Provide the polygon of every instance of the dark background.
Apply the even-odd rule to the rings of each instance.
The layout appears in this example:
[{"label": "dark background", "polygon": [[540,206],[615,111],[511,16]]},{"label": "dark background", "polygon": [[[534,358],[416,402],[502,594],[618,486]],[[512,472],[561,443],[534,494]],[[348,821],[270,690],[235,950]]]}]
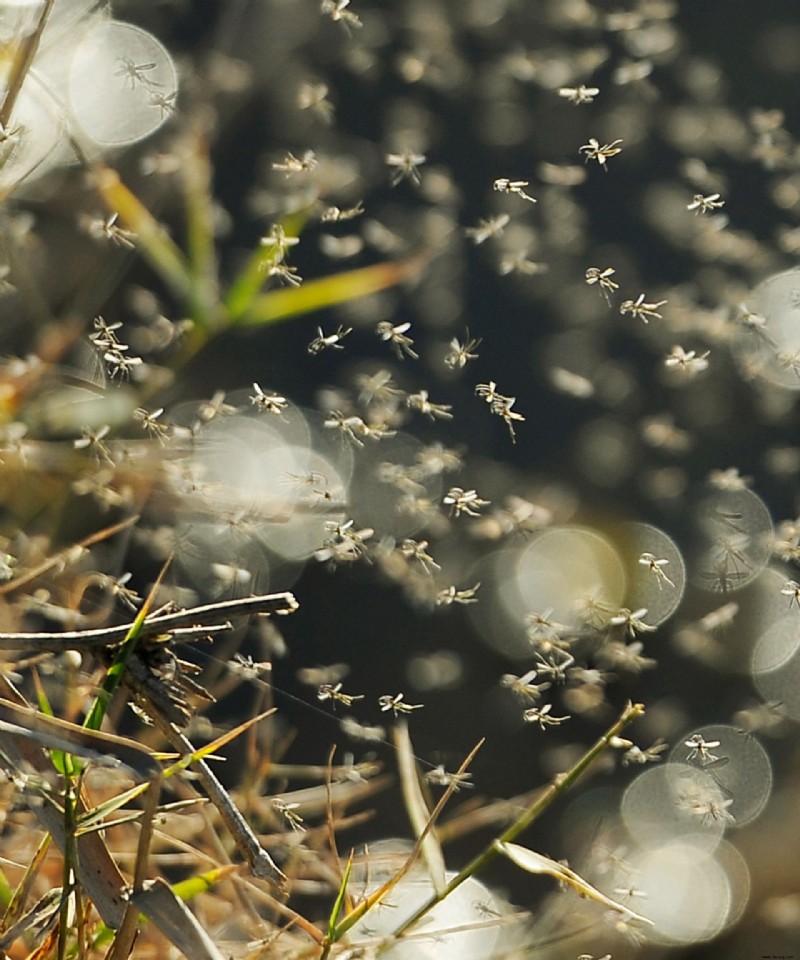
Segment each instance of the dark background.
[{"label": "dark background", "polygon": [[[270,216],[254,214],[254,193],[265,188],[281,201],[268,165],[288,151],[354,152],[363,159],[361,180],[340,205],[361,198],[370,213],[402,234],[407,250],[425,242],[425,217],[436,205],[406,181],[391,189],[382,163],[396,119],[410,103],[428,122],[427,166],[446,172],[455,189],[443,204],[454,225],[442,256],[431,264],[428,283],[398,291],[388,300],[395,322],[411,320],[422,361],[391,365],[408,389],[424,387],[458,413],[453,423],[418,432],[469,449],[464,486],[501,474],[510,492],[561,484],[580,500],[575,520],[610,528],[623,519],[646,519],[688,547],[694,535],[689,493],[713,470],[736,465],[765,500],[776,522],[797,513],[797,474],[771,471],[765,454],[772,446],[795,446],[798,425],[795,403],[789,399],[779,415],[766,414],[758,385],[746,382],[726,345],[709,342],[714,366],[705,385],[684,396],[658,378],[658,364],[673,336],[621,317],[582,282],[587,266],[617,264],[623,292],[686,290],[696,308],[735,310],[738,291],[797,261],[776,242],[777,226],[796,227],[799,208],[777,209],[771,198],[776,179],[796,172],[796,159],[774,171],[709,132],[727,111],[747,130],[751,109],[781,109],[789,137],[797,134],[800,69],[800,10],[794,2],[695,0],[676,3],[676,41],[641,85],[614,86],[612,72],[631,52],[622,34],[560,24],[556,2],[509,2],[494,24],[470,25],[472,3],[431,3],[431,23],[450,25],[446,44],[461,75],[459,84],[406,83],[395,66],[400,55],[427,42],[422,3],[353,1],[372,43],[373,66],[359,74],[351,55],[364,38],[320,17],[310,1],[117,3],[115,13],[151,29],[182,62],[181,112],[190,118],[212,103],[211,138],[215,194],[230,220],[219,246],[227,279],[269,226]],[[415,749],[425,761],[454,767],[481,736],[489,740],[472,769],[479,792],[500,797],[525,791],[552,775],[558,745],[592,740],[603,726],[585,719],[545,734],[504,721],[490,689],[503,672],[525,670],[484,647],[462,608],[422,617],[373,569],[331,570],[312,563],[291,585],[302,604],[284,628],[289,655],[275,663],[276,703],[296,734],[287,757],[293,762],[324,762],[339,725],[294,678],[297,669],[338,660],[352,665],[347,690],[385,692],[403,689],[415,701],[405,670],[412,655],[442,649],[456,651],[466,668],[459,688],[421,695],[426,707],[411,723]],[[388,358],[371,329],[373,317],[345,310],[219,339],[186,372],[164,401],[172,403],[259,383],[311,408],[322,384],[345,386],[360,364]],[[657,186],[680,183],[688,201],[696,190],[679,174],[686,152],[669,132],[677,108],[694,110],[708,128],[696,150],[725,183],[726,212],[733,228],[752,236],[760,254],[749,263],[704,261],[690,242],[676,243],[648,217]],[[629,696],[650,706],[676,702],[691,725],[728,721],[753,695],[748,679],[692,662],[671,644],[672,622],[646,643],[659,668],[610,687],[608,700],[619,709]],[[499,276],[491,245],[470,245],[462,230],[505,206],[490,185],[499,176],[529,179],[540,203],[518,215],[538,233],[535,259],[549,263],[549,272],[537,277]],[[578,81],[601,88],[596,104],[575,107],[540,83],[508,80],[499,65],[514,50],[576,52],[601,44],[608,49],[608,62]],[[620,368],[633,386],[616,406],[564,396],[548,381],[549,350],[563,332],[589,340],[595,369]],[[753,861],[753,903],[740,927],[713,945],[670,951],[669,956],[737,960],[789,950],[782,932],[764,927],[758,913],[766,867]],[[577,148],[591,136],[607,142],[624,112],[638,119],[639,134],[605,172],[590,163],[586,182],[567,192],[539,183],[540,162],[581,164]],[[693,437],[695,447],[682,458],[651,450],[638,439],[641,418],[668,410]],[[586,437],[610,421],[631,443],[630,465],[608,476],[581,453]],[[478,361],[460,378],[434,380],[436,349],[466,329],[483,340]],[[473,384],[494,379],[527,417],[513,446],[503,423],[488,418]],[[298,78],[325,79],[337,112],[331,128],[300,115],[294,103]],[[409,833],[404,811],[394,796],[378,802],[378,817],[355,841]],[[508,102],[526,118],[524,135],[500,144],[484,133],[492,113]],[[309,357],[306,346],[320,324],[327,332],[340,322],[356,327],[343,353]],[[338,269],[318,251],[319,225],[310,224],[295,258],[304,277]],[[248,66],[252,82],[239,92],[225,92],[213,76],[219,53]],[[789,785],[797,769],[796,733],[770,744],[778,785]],[[685,487],[675,497],[655,497],[645,477],[663,466],[678,469]],[[532,842],[557,859],[571,841],[553,829],[559,815],[551,811]],[[156,209],[180,233],[180,214],[169,190],[143,185]],[[722,601],[692,588],[675,623],[699,617]],[[508,871],[490,876],[518,903],[528,903],[530,884]],[[784,828],[768,810],[754,834],[767,849]],[[475,837],[454,845],[451,862],[462,863],[475,849]],[[631,774],[623,770],[601,774],[604,786],[623,786]],[[127,279],[152,285],[150,272],[134,263]],[[558,239],[570,216],[575,219],[575,239]],[[383,259],[369,248],[353,266]],[[376,752],[391,769],[392,750],[381,744]],[[700,66],[717,80],[704,86],[696,77]],[[134,177],[138,156],[119,162]],[[164,313],[173,315],[168,293],[162,292]],[[126,310],[121,293],[106,304]],[[592,5],[601,12],[620,10],[611,3]]]}]

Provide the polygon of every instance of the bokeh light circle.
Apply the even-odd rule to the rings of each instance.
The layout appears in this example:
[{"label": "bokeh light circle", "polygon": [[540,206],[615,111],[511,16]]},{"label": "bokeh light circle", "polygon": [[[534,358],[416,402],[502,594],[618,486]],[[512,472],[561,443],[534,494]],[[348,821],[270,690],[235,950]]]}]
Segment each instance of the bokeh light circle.
[{"label": "bokeh light circle", "polygon": [[625,569],[618,550],[609,540],[593,529],[577,526],[562,526],[548,529],[537,536],[519,555],[514,578],[509,582],[503,596],[512,612],[523,616],[531,612],[543,613],[549,611],[549,617],[568,628],[580,628],[586,621],[586,609],[592,604],[601,604],[615,610],[622,606],[626,593]]},{"label": "bokeh light circle", "polygon": [[527,635],[525,616],[527,612],[514,587],[514,575],[519,559],[520,549],[504,548],[481,558],[475,565],[468,582],[481,582],[481,599],[479,603],[469,605],[465,609],[480,639],[490,647],[511,660],[518,661],[533,657],[533,647]]},{"label": "bokeh light circle", "polygon": [[13,128],[0,144],[0,187],[7,188],[14,186],[33,174],[41,175],[58,160],[58,146],[63,141],[64,123],[57,107],[46,89],[28,84],[21,89],[17,101],[15,115],[18,120],[18,133]]},{"label": "bokeh light circle", "polygon": [[761,572],[769,560],[773,529],[769,511],[759,496],[745,487],[719,489],[708,485],[693,511],[698,540],[693,551],[692,575],[694,582],[703,589],[726,593],[737,591],[751,583]]},{"label": "bokeh light circle", "polygon": [[648,610],[647,623],[657,627],[670,617],[680,604],[685,589],[686,575],[685,566],[681,552],[676,544],[664,531],[645,523],[629,523],[623,527],[628,560],[628,585],[626,605],[633,610],[642,608]]},{"label": "bokeh light circle", "polygon": [[[725,802],[731,801],[724,809],[726,817],[732,817],[725,822],[731,827],[744,825],[759,815],[770,797],[773,779],[771,765],[766,751],[755,737],[731,725],[711,724],[694,730],[682,737],[672,750],[670,756],[672,762],[692,764],[711,776],[720,789]],[[698,750],[696,743],[719,745]]]},{"label": "bokeh light circle", "polygon": [[74,53],[70,71],[68,91],[72,113],[85,133],[97,144],[108,146],[128,144],[148,136],[164,123],[176,107],[177,73],[171,56],[159,41],[146,31],[130,24],[111,20],[95,23],[86,33]]},{"label": "bokeh light circle", "polygon": [[738,356],[751,376],[755,373],[777,386],[794,391],[800,390],[800,269],[794,268],[763,280],[753,291],[740,316],[740,332],[735,345]]},{"label": "bokeh light circle", "polygon": [[[509,912],[508,904],[474,877],[470,877],[443,900],[429,911],[425,925],[396,944],[387,947],[381,954],[391,960],[483,960],[494,955],[499,945],[503,928],[503,915]],[[432,895],[434,888],[429,876],[418,868],[394,886],[349,932],[348,941],[355,946],[364,941],[375,941],[389,937]],[[401,847],[387,840],[369,847],[366,863],[360,864],[354,872],[355,877],[363,876],[365,895],[378,888],[390,863],[402,863]],[[456,876],[456,872],[447,872],[444,879],[448,882]],[[389,859],[382,865],[380,861],[388,855]],[[373,864],[374,853],[379,861]]]},{"label": "bokeh light circle", "polygon": [[441,494],[443,482],[441,474],[432,472],[426,467],[424,445],[409,433],[399,432],[395,436],[384,438],[378,443],[370,440],[359,452],[351,485],[352,514],[357,525],[374,529],[376,537],[391,536],[397,539],[411,537],[430,522],[430,517],[423,508],[424,503],[434,503]]},{"label": "bokeh light circle", "polygon": [[721,790],[708,773],[688,764],[671,763],[667,765],[646,770],[633,780],[623,795],[621,806],[621,816],[629,833],[639,845],[650,846],[681,840],[699,850],[713,850],[721,840],[726,825],[723,819],[712,814],[712,804],[721,805],[724,799]]},{"label": "bokeh light circle", "polygon": [[800,721],[800,617],[795,610],[791,615],[782,618],[765,631],[758,641],[753,652],[751,672],[754,684],[764,700],[768,702],[779,702],[783,713]]},{"label": "bokeh light circle", "polygon": [[690,944],[709,940],[718,935],[727,925],[733,901],[731,887],[726,872],[711,852],[680,840],[656,846],[641,847],[631,855],[630,862],[635,874],[635,888],[643,896],[636,901],[635,908],[653,922],[653,927],[648,927],[643,931],[649,940],[666,944]]},{"label": "bokeh light circle", "polygon": [[[296,408],[287,406],[280,416],[262,413],[250,407],[203,422],[203,406],[191,405],[176,410],[172,422],[188,425],[176,432],[175,455],[169,463],[174,492],[181,500],[176,535],[176,558],[195,588],[212,596],[266,589],[274,567],[297,567],[322,547],[328,532],[327,523],[344,521],[351,461],[348,456],[337,457],[324,435]],[[314,448],[318,438],[327,449],[325,455]],[[235,410],[237,394],[233,394],[229,407]]]}]

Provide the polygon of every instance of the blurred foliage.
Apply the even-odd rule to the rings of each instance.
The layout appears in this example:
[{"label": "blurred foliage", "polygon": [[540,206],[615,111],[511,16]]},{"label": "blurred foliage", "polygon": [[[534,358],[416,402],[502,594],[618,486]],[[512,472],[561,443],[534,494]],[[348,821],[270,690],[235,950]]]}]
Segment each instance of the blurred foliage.
[{"label": "blurred foliage", "polygon": [[[800,385],[800,159],[790,95],[800,70],[800,24],[794,4],[658,0],[229,0],[213,8],[186,0],[141,2],[0,3],[2,102],[0,109],[0,630],[4,833],[0,949],[11,955],[143,955],[342,956],[627,956],[788,954],[800,928],[797,863],[781,812],[795,807],[800,629],[797,408]],[[497,855],[576,889],[550,894],[500,872],[475,879]],[[512,844],[592,763],[591,774],[546,832]],[[381,770],[398,768],[398,796]],[[214,753],[231,751],[220,776]]]}]

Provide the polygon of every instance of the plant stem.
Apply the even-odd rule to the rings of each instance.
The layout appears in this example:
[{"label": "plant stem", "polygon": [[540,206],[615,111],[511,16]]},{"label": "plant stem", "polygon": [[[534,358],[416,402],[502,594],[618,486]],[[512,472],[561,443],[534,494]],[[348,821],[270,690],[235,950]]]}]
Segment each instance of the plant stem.
[{"label": "plant stem", "polygon": [[497,838],[493,840],[438,893],[434,893],[420,908],[395,931],[394,937],[400,937],[434,907],[442,901],[467,879],[481,871],[500,854],[497,844],[512,842],[544,812],[556,798],[570,788],[580,776],[608,746],[611,740],[619,735],[630,722],[644,714],[644,705],[629,703],[618,719],[566,773],[557,775],[553,781],[521,815]]},{"label": "plant stem", "polygon": [[[230,616],[243,616],[255,614],[288,614],[297,609],[297,602],[290,592],[238,598],[190,608],[174,613],[149,616],[145,619],[142,629],[142,637],[150,637],[175,630],[201,626],[215,632],[224,625],[208,622]],[[117,645],[123,642],[134,624],[128,623],[117,626],[75,631],[29,633],[0,633],[0,650],[15,650],[61,652],[68,650],[89,651]]]},{"label": "plant stem", "polygon": [[10,122],[12,113],[26,76],[38,49],[42,35],[55,0],[45,0],[39,16],[38,22],[32,33],[23,38],[13,61],[11,76],[8,82],[7,90],[0,111],[0,128],[7,130]]}]

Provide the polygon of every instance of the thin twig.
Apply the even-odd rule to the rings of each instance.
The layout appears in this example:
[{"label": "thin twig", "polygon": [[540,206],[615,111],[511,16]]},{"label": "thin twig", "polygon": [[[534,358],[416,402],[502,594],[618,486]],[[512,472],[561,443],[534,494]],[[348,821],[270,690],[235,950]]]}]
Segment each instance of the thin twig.
[{"label": "thin twig", "polygon": [[0,586],[0,596],[11,593],[47,572],[64,561],[63,559],[78,548],[86,549],[134,525],[139,519],[139,515],[132,515],[117,523],[91,534],[76,544],[70,545],[53,556],[49,557],[30,570],[24,571]]},{"label": "thin twig", "polygon": [[499,844],[512,842],[538,818],[555,799],[575,783],[578,778],[608,746],[611,740],[618,735],[633,720],[644,714],[644,705],[629,703],[618,719],[566,773],[556,776],[553,781],[538,797],[499,837],[492,841],[450,881],[441,893],[435,893],[409,918],[401,924],[395,932],[395,937],[400,937],[466,880],[480,872],[501,853]]},{"label": "thin twig", "polygon": [[[335,931],[335,935],[329,943],[336,942],[349,930],[378,902],[405,877],[420,856],[425,838],[434,827],[446,805],[457,789],[459,776],[466,772],[479,749],[483,746],[485,739],[481,739],[472,749],[458,769],[452,780],[431,812],[427,823],[419,834],[413,847],[405,861],[393,876],[363,900],[339,922]],[[434,905],[432,902],[426,909]]]},{"label": "thin twig", "polygon": [[[207,621],[212,621],[213,625],[206,627],[210,633],[226,628],[218,622],[227,616],[242,616],[259,613],[280,615],[294,612],[299,605],[291,592],[284,592],[229,600],[190,608],[177,612],[149,617],[142,628],[143,639],[170,632],[172,629],[201,626]],[[0,633],[0,650],[19,650],[60,653],[68,650],[89,651],[114,646],[123,642],[133,624],[127,623],[117,626],[75,631]]]},{"label": "thin twig", "polygon": [[6,93],[0,111],[0,125],[4,130],[8,127],[14,107],[28,72],[35,56],[50,13],[56,0],[45,0],[36,26],[32,32],[22,39],[12,65],[11,75],[8,81]]},{"label": "thin twig", "polygon": [[[154,832],[154,820],[158,807],[161,780],[160,773],[154,773],[150,779],[150,788],[145,795],[144,806],[140,819],[141,826],[134,867],[133,894],[143,890],[149,865],[150,849]],[[123,921],[115,937],[109,956],[109,960],[123,960],[130,956],[138,932],[140,912],[129,899]]]},{"label": "thin twig", "polygon": [[[214,804],[240,852],[248,863],[254,876],[263,879],[269,880],[280,887],[285,883],[287,878],[264,849],[242,814],[234,804],[229,794],[203,759],[196,759],[192,765],[192,769],[198,776],[210,800]],[[184,734],[179,731],[161,715],[158,709],[147,710],[156,724],[175,749],[184,754],[196,754],[196,749]]]},{"label": "thin twig", "polygon": [[[105,923],[115,929],[122,923],[125,909],[125,881],[99,832],[76,838],[77,850],[76,878],[86,894],[91,898]],[[52,761],[40,745],[31,739],[10,736],[3,743],[3,753],[17,769],[32,770],[45,779],[53,773]],[[54,841],[63,851],[67,842],[62,814],[50,803],[34,804],[30,807],[42,827],[52,835]],[[6,676],[0,675],[0,695],[23,708],[31,707]]]}]

